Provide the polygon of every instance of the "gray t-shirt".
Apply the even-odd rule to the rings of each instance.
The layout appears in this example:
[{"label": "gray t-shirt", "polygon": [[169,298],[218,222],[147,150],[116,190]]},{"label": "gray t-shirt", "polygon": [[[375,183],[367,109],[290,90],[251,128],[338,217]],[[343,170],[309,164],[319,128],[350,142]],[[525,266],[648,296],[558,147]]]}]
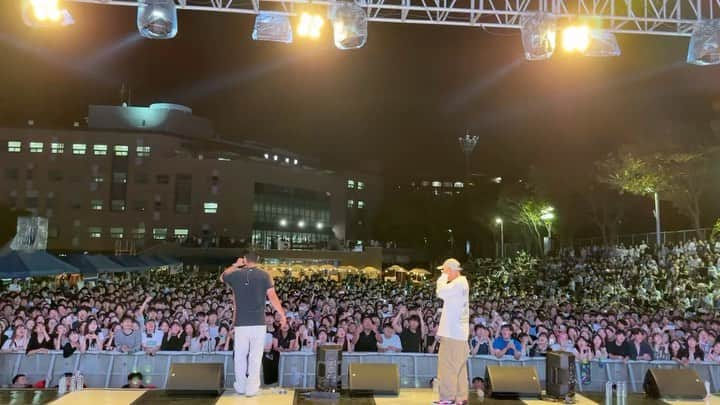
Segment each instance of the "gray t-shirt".
[{"label": "gray t-shirt", "polygon": [[267,290],[273,287],[273,283],[270,277],[265,271],[255,268],[246,268],[232,272],[223,276],[223,280],[232,288],[235,299],[235,326],[256,326],[265,325],[265,309]]}]

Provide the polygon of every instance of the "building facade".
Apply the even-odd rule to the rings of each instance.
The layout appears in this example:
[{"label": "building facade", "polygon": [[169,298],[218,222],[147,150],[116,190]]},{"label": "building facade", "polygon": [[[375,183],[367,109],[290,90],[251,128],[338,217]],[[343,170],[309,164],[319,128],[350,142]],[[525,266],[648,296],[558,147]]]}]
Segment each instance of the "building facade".
[{"label": "building facade", "polygon": [[[87,127],[61,130],[40,129],[33,126],[22,128],[0,128],[1,162],[0,203],[49,218],[49,248],[58,251],[114,251],[118,246],[133,245],[139,250],[155,243],[173,240],[218,244],[220,240],[237,242],[245,240],[259,248],[317,248],[337,239],[342,242],[360,238],[355,211],[363,210],[369,218],[382,199],[382,181],[380,176],[320,168],[296,154],[256,144],[233,142],[217,137],[209,121],[195,116],[187,107],[165,104],[155,104],[149,107],[90,106]],[[355,182],[363,182],[362,194],[358,193]]]}]

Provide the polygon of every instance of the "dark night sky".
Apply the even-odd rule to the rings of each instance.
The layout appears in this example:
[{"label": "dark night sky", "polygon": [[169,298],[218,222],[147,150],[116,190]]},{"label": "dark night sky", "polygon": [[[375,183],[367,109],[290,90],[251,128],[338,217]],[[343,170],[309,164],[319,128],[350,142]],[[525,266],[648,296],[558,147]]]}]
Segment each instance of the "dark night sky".
[{"label": "dark night sky", "polygon": [[623,142],[651,142],[667,120],[689,122],[704,128],[713,116],[711,103],[720,89],[720,69],[685,66],[687,39],[620,35],[621,58],[595,59],[559,55],[550,62],[524,62],[518,31],[370,23],[368,44],[361,51],[336,51],[328,34],[318,43],[296,42],[290,45],[251,41],[253,16],[181,10],[179,37],[169,41],[137,40],[134,8],[69,4],[77,23],[67,28],[48,31],[32,30],[21,24],[18,9],[5,4],[0,14],[0,86],[0,124],[19,125],[31,117],[40,126],[68,125],[86,114],[87,104],[118,104],[120,83],[125,82],[133,88],[133,105],[164,101],[183,103],[214,122],[219,132],[229,138],[255,140],[328,161],[340,159],[353,165],[381,167],[388,177],[408,175],[460,175],[463,166],[456,139],[468,129],[482,138],[473,162],[474,170],[494,175],[521,175],[528,165],[588,162]]}]

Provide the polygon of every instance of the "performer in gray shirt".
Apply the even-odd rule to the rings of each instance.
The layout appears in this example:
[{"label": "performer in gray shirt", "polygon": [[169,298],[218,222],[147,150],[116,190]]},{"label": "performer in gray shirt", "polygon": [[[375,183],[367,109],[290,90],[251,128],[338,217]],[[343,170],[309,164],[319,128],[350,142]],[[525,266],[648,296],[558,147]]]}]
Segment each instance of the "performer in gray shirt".
[{"label": "performer in gray shirt", "polygon": [[250,397],[258,394],[260,387],[260,372],[266,331],[265,320],[266,297],[281,316],[281,324],[287,324],[286,315],[274,288],[273,281],[267,273],[257,267],[258,256],[253,252],[249,252],[224,271],[220,276],[220,280],[232,288],[234,299],[234,360],[236,380],[234,386],[236,392]]}]

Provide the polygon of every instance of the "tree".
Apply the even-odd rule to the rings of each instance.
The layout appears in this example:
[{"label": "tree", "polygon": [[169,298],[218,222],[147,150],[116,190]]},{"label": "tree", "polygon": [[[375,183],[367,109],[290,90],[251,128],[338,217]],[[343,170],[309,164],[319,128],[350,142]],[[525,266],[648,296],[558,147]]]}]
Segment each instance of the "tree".
[{"label": "tree", "polygon": [[510,218],[511,222],[520,225],[525,230],[526,234],[532,242],[532,248],[537,248],[539,253],[543,253],[543,234],[542,229],[546,227],[546,222],[541,217],[550,204],[536,196],[528,190],[524,188],[520,190],[508,188],[508,190],[499,198],[498,203],[500,211],[505,213],[503,217]]},{"label": "tree", "polygon": [[678,152],[674,153],[664,154],[656,156],[666,168],[669,180],[668,188],[664,198],[671,202],[681,213],[689,218],[694,229],[701,229],[700,216],[700,201],[702,196],[706,191],[709,184],[707,180],[710,170],[709,160],[705,153],[695,152]]}]

